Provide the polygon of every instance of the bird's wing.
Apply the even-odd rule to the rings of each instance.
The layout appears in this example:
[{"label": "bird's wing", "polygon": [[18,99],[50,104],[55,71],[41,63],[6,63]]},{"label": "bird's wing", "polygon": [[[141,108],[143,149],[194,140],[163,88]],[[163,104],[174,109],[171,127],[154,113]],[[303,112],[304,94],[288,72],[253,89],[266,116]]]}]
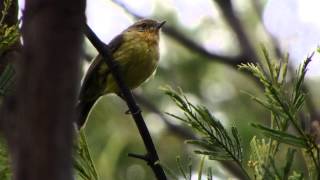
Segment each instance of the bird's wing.
[{"label": "bird's wing", "polygon": [[[103,62],[103,59],[101,55],[99,54],[93,61],[88,69],[84,78],[83,81],[80,92],[80,97],[79,95],[80,100],[84,100],[87,93],[86,92],[91,88],[89,87],[94,86],[95,82],[94,82],[98,75],[99,68]],[[111,54],[115,54],[114,53],[120,46],[123,39],[123,38],[122,34],[118,35],[108,44]],[[102,75],[106,77],[110,71],[108,70]],[[99,86],[94,88],[98,88],[99,90]]]}]

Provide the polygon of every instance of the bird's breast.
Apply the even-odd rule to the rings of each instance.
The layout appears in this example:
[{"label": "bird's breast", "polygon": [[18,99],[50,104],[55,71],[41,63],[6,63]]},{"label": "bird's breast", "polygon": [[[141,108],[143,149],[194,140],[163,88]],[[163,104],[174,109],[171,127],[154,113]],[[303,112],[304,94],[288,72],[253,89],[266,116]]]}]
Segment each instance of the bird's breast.
[{"label": "bird's breast", "polygon": [[[148,79],[154,72],[157,66],[159,57],[159,53],[158,40],[150,37],[138,37],[140,36],[132,37],[128,37],[124,36],[123,42],[119,48],[113,54],[113,58],[119,63],[120,69],[123,74],[124,79],[126,83],[131,89],[135,88]],[[110,91],[116,91],[114,90],[107,90]]]}]

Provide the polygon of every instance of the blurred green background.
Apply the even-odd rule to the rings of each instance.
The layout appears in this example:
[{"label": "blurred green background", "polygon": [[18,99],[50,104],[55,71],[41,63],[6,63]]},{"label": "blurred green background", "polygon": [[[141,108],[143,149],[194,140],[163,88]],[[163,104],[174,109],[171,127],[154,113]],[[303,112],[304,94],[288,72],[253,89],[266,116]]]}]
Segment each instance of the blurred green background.
[{"label": "blurred green background", "polygon": [[[261,62],[261,52],[258,45],[264,44],[274,58],[282,58],[284,53],[289,52],[293,68],[316,48],[315,40],[319,42],[319,26],[307,24],[317,33],[306,36],[295,22],[303,22],[300,18],[293,19],[285,11],[293,11],[295,6],[298,14],[300,4],[296,1],[284,1],[279,4],[275,1],[257,0],[234,0],[230,1],[216,0],[201,0],[197,1],[185,0],[124,1],[88,0],[88,24],[107,42],[122,30],[135,21],[134,15],[167,21],[167,29],[161,35],[161,58],[159,67],[154,77],[133,92],[140,98],[146,101],[138,101],[149,129],[151,133],[162,163],[174,172],[178,173],[175,157],[180,155],[185,162],[190,157],[196,170],[200,157],[191,152],[196,148],[184,143],[187,135],[168,129],[168,124],[187,130],[184,124],[164,114],[166,112],[181,114],[166,95],[161,91],[160,87],[169,85],[174,88],[181,87],[193,103],[206,105],[226,126],[234,124],[238,127],[245,147],[246,159],[248,159],[249,148],[248,144],[254,134],[258,134],[248,123],[255,122],[269,123],[270,114],[259,105],[251,100],[249,96],[241,91],[249,92],[258,96],[262,96],[263,91],[256,80],[247,74],[238,70],[236,64],[242,62]],[[137,129],[130,115],[126,115],[127,108],[125,103],[115,95],[108,95],[100,99],[92,110],[85,128],[91,153],[98,172],[101,179],[130,180],[144,180],[154,179],[151,169],[142,161],[127,156],[128,152],[139,153],[144,153],[145,149]],[[320,107],[319,91],[319,64],[311,64],[311,74],[306,80],[311,99],[311,106],[305,107],[311,118],[317,118],[317,113],[311,111]],[[219,163],[212,161],[206,161],[206,166],[212,166],[216,178],[223,179],[232,177],[228,170]],[[87,60],[95,56],[96,52],[87,40],[85,47]],[[201,48],[200,50],[181,40],[180,35]],[[272,17],[272,13],[277,15],[278,11],[282,11],[284,17]],[[273,32],[274,25],[279,31],[280,35]],[[85,60],[83,74],[89,63]],[[161,114],[150,110],[155,107]],[[287,33],[282,34],[283,28],[287,28]],[[297,37],[303,39],[305,41],[297,41]],[[304,3],[317,3],[310,0]],[[172,33],[172,28],[178,35]],[[314,61],[319,61],[317,55]],[[231,5],[234,9],[227,9]],[[291,38],[290,33],[296,35]],[[212,57],[213,54],[221,57]],[[299,29],[299,33],[293,33]],[[164,116],[168,122],[164,121]]]}]

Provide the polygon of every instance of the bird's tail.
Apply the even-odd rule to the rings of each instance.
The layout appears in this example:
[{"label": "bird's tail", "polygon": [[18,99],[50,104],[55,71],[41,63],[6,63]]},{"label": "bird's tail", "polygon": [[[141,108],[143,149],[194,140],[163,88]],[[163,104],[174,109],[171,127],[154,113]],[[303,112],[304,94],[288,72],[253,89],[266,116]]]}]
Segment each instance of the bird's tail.
[{"label": "bird's tail", "polygon": [[90,110],[94,104],[96,102],[94,101],[79,101],[79,103],[77,105],[76,110],[78,114],[77,123],[78,129],[79,129],[84,126],[85,123],[88,115],[90,111]]}]

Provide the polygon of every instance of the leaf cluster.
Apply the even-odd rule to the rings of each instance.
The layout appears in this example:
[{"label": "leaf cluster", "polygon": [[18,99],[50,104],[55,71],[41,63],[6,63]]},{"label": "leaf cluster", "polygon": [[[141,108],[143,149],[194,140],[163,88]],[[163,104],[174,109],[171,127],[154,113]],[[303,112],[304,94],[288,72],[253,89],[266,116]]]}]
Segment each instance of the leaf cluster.
[{"label": "leaf cluster", "polygon": [[255,179],[259,180],[278,179],[285,179],[296,180],[303,179],[303,173],[298,173],[294,171],[291,173],[294,157],[297,149],[288,148],[287,151],[284,165],[281,168],[277,167],[277,163],[274,158],[269,155],[271,150],[277,146],[276,142],[269,143],[268,140],[262,139],[258,139],[255,135],[251,141],[250,146],[251,148],[250,159],[248,162],[248,167],[253,169],[255,177]]},{"label": "leaf cluster", "polygon": [[189,102],[189,101],[182,91],[178,92],[173,90],[170,88],[164,88],[164,91],[183,112],[185,117],[180,117],[170,113],[166,113],[175,118],[184,122],[195,130],[201,135],[201,139],[189,140],[185,142],[195,145],[201,148],[201,149],[195,151],[196,154],[206,155],[212,160],[226,161],[230,160],[235,161],[244,171],[244,168],[242,164],[243,160],[243,149],[241,143],[240,136],[236,127],[231,127],[231,132],[227,131],[219,120],[211,114],[209,110],[204,106],[196,106]]},{"label": "leaf cluster", "polygon": [[3,180],[8,180],[12,179],[12,173],[10,165],[9,158],[8,149],[3,138],[0,138],[0,179]]},{"label": "leaf cluster", "polygon": [[78,133],[78,138],[74,146],[74,168],[76,171],[77,176],[83,180],[97,180],[99,179],[93,161],[92,161],[87,142],[84,131],[82,128]]},{"label": "leaf cluster", "polygon": [[[295,74],[289,74],[288,65],[288,54],[282,61],[276,61],[271,59],[265,47],[261,47],[265,60],[266,67],[258,64],[249,63],[239,65],[240,69],[249,71],[259,80],[264,88],[264,98],[259,98],[248,93],[252,99],[267,109],[271,114],[271,120],[270,127],[260,124],[255,123],[251,125],[258,129],[266,138],[259,139],[255,136],[252,140],[250,145],[251,149],[248,165],[253,171],[254,179],[285,179],[296,180],[305,178],[303,173],[294,171],[292,165],[298,149],[302,150],[308,170],[309,178],[318,178],[320,170],[319,167],[319,148],[315,141],[315,137],[308,133],[304,128],[304,122],[300,115],[302,111],[306,94],[303,89],[303,84],[308,66],[311,61],[313,54],[310,55],[299,67]],[[202,148],[194,152],[198,154],[206,155],[211,159],[222,161],[227,160],[231,160],[237,163],[244,173],[248,174],[243,165],[242,149],[239,135],[236,127],[231,127],[231,132],[229,132],[222,126],[221,122],[212,115],[206,107],[193,105],[181,91],[177,92],[168,87],[163,90],[183,112],[183,117],[168,113],[171,116],[184,122],[202,135],[200,139],[186,141]],[[287,148],[285,161],[282,163],[276,158],[281,144],[283,148]],[[289,127],[293,127],[294,131],[289,131]]]},{"label": "leaf cluster", "polygon": [[19,27],[19,22],[15,25],[9,26],[3,22],[6,22],[4,21],[7,15],[12,2],[12,0],[4,0],[3,3],[3,10],[1,11],[0,26],[0,56],[12,45],[18,40],[20,36]]},{"label": "leaf cluster", "polygon": [[[299,148],[305,151],[308,156],[312,159],[314,168],[320,171],[319,147],[318,147],[314,137],[303,129],[304,120],[300,118],[299,113],[301,113],[305,100],[305,93],[303,90],[303,84],[307,70],[307,67],[311,61],[313,54],[310,55],[299,67],[295,74],[290,81],[287,81],[288,77],[288,70],[287,66],[288,62],[288,55],[283,61],[277,62],[270,59],[266,49],[262,47],[267,66],[266,70],[261,67],[261,66],[253,64],[243,64],[238,67],[242,69],[249,71],[260,80],[264,88],[264,94],[265,98],[263,99],[250,95],[253,99],[271,112],[271,123],[270,128],[260,124],[252,124],[252,126],[260,130],[265,136],[272,138],[269,142],[269,146],[272,150],[267,153],[271,160],[264,161],[264,166],[269,166],[279,149],[280,142],[292,146]],[[288,129],[289,125],[294,128],[295,132],[289,132]],[[274,142],[275,144],[272,149],[271,146]],[[309,172],[309,175],[315,173]]]},{"label": "leaf cluster", "polygon": [[[213,178],[212,168],[210,167],[209,166],[206,170],[204,166],[205,164],[205,157],[207,156],[202,156],[202,157],[197,170],[195,171],[197,172],[196,175],[194,173],[193,164],[190,157],[189,159],[188,157],[188,162],[182,162],[181,158],[179,155],[176,159],[176,161],[180,174],[181,177],[185,180],[190,180],[194,177],[193,176],[197,176],[197,180],[201,180],[203,176],[205,176],[207,180],[212,180]],[[169,176],[173,179],[177,180],[180,179],[179,177],[168,168],[163,165],[162,165],[166,171]]]},{"label": "leaf cluster", "polygon": [[15,73],[14,69],[12,65],[8,64],[5,68],[1,75],[0,76],[0,97],[3,96],[4,96],[9,93],[12,88],[14,80],[13,79]]}]

